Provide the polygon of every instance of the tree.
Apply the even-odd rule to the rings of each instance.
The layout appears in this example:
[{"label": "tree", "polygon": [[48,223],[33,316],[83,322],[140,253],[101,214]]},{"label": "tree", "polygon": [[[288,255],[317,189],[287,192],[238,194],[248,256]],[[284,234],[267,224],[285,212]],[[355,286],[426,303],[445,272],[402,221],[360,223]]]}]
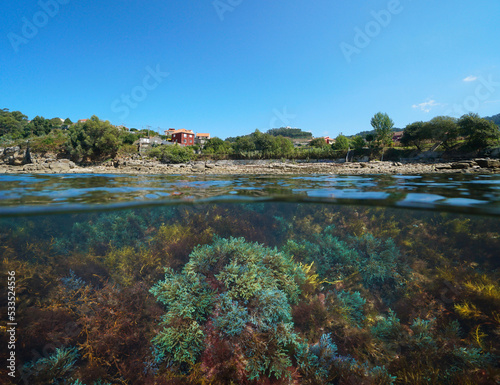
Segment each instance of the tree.
[{"label": "tree", "polygon": [[26,115],[22,114],[20,111],[13,111],[9,114],[11,114],[11,116],[19,122],[22,123],[27,123],[28,120]]},{"label": "tree", "polygon": [[61,119],[57,117],[55,118],[50,119],[50,122],[53,128],[61,127],[63,123]]},{"label": "tree", "polygon": [[310,147],[321,148],[327,147],[328,145],[323,137],[318,137],[320,138],[316,138],[310,141],[309,144]]},{"label": "tree", "polygon": [[239,153],[255,151],[256,147],[255,143],[250,136],[242,136],[236,138],[234,143],[234,147],[235,151]]},{"label": "tree", "polygon": [[355,150],[361,150],[365,147],[366,143],[365,141],[360,135],[356,135],[355,137],[351,139],[351,143]]},{"label": "tree", "polygon": [[43,118],[45,117],[36,116],[32,121],[25,126],[24,131],[24,136],[27,137],[34,135],[34,136],[38,136],[47,135],[52,130],[53,126],[50,120]]},{"label": "tree", "polygon": [[63,125],[69,126],[68,127],[72,125],[74,123],[68,118],[66,118],[63,123]]},{"label": "tree", "polygon": [[23,133],[23,128],[22,124],[10,115],[0,115],[0,136],[4,136],[9,135],[14,139],[21,137]]},{"label": "tree", "polygon": [[392,130],[394,123],[392,119],[385,113],[378,112],[371,120],[371,124],[375,131],[375,137],[378,142],[384,147],[389,146],[392,141]]},{"label": "tree", "polygon": [[419,121],[407,125],[403,132],[403,137],[401,138],[401,142],[404,146],[415,145],[419,151],[422,151],[423,149],[422,145],[424,141],[431,140],[432,138],[432,125],[426,122]]},{"label": "tree", "polygon": [[214,138],[209,139],[205,145],[204,149],[204,153],[213,154],[228,154],[231,152],[231,148],[232,148],[230,143],[226,142],[221,139],[217,137],[212,137]]},{"label": "tree", "polygon": [[343,151],[349,150],[350,146],[350,143],[348,138],[342,134],[339,134],[335,139],[335,143],[332,144],[332,147],[334,150]]},{"label": "tree", "polygon": [[132,144],[137,140],[139,139],[139,136],[131,132],[124,131],[126,132],[121,132],[121,137],[122,143],[127,144]]},{"label": "tree", "polygon": [[270,156],[274,158],[286,158],[291,157],[294,153],[294,147],[293,143],[288,137],[279,136],[274,138],[274,140],[272,144],[272,148]]},{"label": "tree", "polygon": [[95,115],[85,122],[76,124],[71,127],[69,131],[69,138],[66,144],[66,148],[73,158],[79,160],[102,160],[109,157],[113,159],[116,155],[120,144],[119,134],[119,130],[108,121],[102,121]]},{"label": "tree", "polygon": [[457,119],[452,117],[446,116],[438,116],[428,121],[429,129],[431,133],[432,139],[438,142],[437,145],[442,145],[448,150],[457,139],[459,134],[459,131],[457,123]]},{"label": "tree", "polygon": [[376,140],[382,148],[382,155],[381,159],[383,160],[384,151],[385,147],[390,146],[392,142],[392,129],[395,123],[389,117],[386,113],[377,112],[371,120],[371,124],[375,131]]},{"label": "tree", "polygon": [[288,138],[301,139],[307,139],[312,138],[312,134],[313,133],[304,131],[299,128],[282,127],[280,128],[274,128],[267,131],[267,134],[269,134],[273,136],[283,136]]},{"label": "tree", "polygon": [[260,133],[260,131],[256,130],[253,134],[256,145],[257,150],[261,151],[264,155],[269,154],[272,152],[273,148],[274,136],[267,134]]},{"label": "tree", "polygon": [[27,116],[18,111],[13,111],[11,112],[7,109],[0,109],[0,136],[9,135],[12,139],[16,139],[22,137],[25,125],[27,124]]},{"label": "tree", "polygon": [[467,138],[467,144],[471,147],[477,149],[485,149],[491,142],[496,141],[500,138],[500,131],[498,126],[493,122],[486,119],[480,118],[478,114],[471,113],[462,116],[459,120],[457,124],[461,135]]}]

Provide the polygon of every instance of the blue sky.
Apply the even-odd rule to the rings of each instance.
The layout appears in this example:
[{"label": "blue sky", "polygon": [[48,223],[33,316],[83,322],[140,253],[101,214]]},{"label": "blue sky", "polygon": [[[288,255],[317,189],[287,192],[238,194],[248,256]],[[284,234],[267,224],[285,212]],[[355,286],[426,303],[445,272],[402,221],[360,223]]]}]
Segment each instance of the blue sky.
[{"label": "blue sky", "polygon": [[379,111],[389,113],[398,128],[418,120],[428,120],[437,115],[457,116],[472,111],[484,116],[500,113],[500,52],[498,48],[500,2],[489,0],[466,1],[394,0],[373,1],[225,0],[116,1],[28,0],[3,4],[0,29],[0,108],[23,111],[30,119],[36,116],[69,118],[74,121],[93,115],[127,127],[184,128],[210,133],[223,138],[281,126],[299,127],[318,136],[351,135],[370,128],[370,118]]}]

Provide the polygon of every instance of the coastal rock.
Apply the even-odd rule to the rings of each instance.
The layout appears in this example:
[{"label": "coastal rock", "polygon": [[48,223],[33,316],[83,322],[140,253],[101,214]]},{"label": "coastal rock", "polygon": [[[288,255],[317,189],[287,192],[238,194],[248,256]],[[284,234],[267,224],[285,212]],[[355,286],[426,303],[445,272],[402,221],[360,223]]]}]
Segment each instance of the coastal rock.
[{"label": "coastal rock", "polygon": [[71,168],[69,163],[65,162],[59,162],[50,163],[49,165],[49,169],[54,172],[57,173],[61,173],[68,172]]},{"label": "coastal rock", "polygon": [[485,168],[500,168],[500,160],[492,159],[476,159],[475,161],[480,167]]},{"label": "coastal rock", "polygon": [[471,167],[472,166],[470,162],[455,162],[450,165],[451,167],[451,169],[466,169]]},{"label": "coastal rock", "polygon": [[205,165],[201,163],[197,163],[199,164],[195,164],[192,166],[192,170],[195,171],[204,171],[205,169]]},{"label": "coastal rock", "polygon": [[12,146],[14,147],[9,147],[5,148],[3,152],[3,156],[10,156],[14,155],[20,151],[20,147],[18,146]]},{"label": "coastal rock", "polygon": [[37,167],[39,165],[31,164],[27,164],[23,166],[22,170],[28,172],[33,172],[38,170]]},{"label": "coastal rock", "polygon": [[8,157],[7,162],[7,164],[14,166],[19,166],[23,165],[23,156],[19,156],[19,153],[15,153],[14,155]]}]

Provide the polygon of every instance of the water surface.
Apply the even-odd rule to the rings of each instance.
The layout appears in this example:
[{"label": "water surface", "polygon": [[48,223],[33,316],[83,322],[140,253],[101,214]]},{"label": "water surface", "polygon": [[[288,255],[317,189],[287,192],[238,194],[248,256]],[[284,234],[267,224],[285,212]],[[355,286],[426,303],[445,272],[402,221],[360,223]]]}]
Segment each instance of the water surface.
[{"label": "water surface", "polygon": [[[204,177],[145,175],[0,175],[0,260],[2,264],[2,317],[14,312],[13,319],[1,318],[0,346],[10,346],[9,330],[15,329],[15,349],[0,349],[1,360],[15,350],[15,378],[11,380],[3,367],[0,374],[9,383],[92,385],[97,384],[293,384],[492,384],[500,381],[498,362],[500,354],[500,263],[499,176],[439,175],[403,176],[266,176]],[[12,306],[7,283],[15,276],[15,300]]]}]

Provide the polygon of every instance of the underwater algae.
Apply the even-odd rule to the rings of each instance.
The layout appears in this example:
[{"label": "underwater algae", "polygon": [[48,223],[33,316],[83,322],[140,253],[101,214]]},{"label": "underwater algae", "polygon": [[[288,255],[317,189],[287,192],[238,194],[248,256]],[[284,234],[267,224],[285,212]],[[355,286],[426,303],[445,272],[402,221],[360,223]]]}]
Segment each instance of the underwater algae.
[{"label": "underwater algae", "polygon": [[[496,217],[478,217],[438,212],[402,210],[374,207],[280,203],[180,205],[106,212],[78,213],[0,219],[0,254],[3,271],[16,271],[17,337],[16,344],[17,378],[8,377],[3,366],[0,374],[7,383],[60,384],[306,384],[493,384],[499,381],[500,300],[499,275],[500,225]],[[3,329],[0,343],[6,346],[8,335]],[[2,295],[2,315],[7,306],[6,295]]]}]

